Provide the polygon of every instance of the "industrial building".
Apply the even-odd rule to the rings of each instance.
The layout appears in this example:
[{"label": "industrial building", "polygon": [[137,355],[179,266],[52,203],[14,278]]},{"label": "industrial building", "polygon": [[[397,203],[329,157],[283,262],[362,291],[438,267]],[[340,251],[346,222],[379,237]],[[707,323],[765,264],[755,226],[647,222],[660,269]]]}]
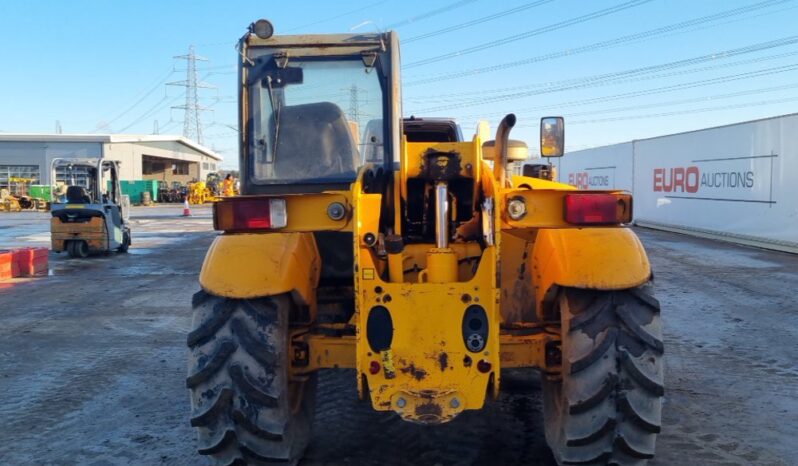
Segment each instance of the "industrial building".
[{"label": "industrial building", "polygon": [[9,178],[22,178],[32,180],[31,184],[53,185],[55,180],[51,179],[50,168],[54,158],[96,158],[103,157],[120,162],[120,180],[156,180],[170,184],[174,182],[185,183],[197,180],[204,180],[208,173],[217,171],[222,160],[218,154],[181,136],[172,135],[76,134],[22,134],[0,133],[0,188],[9,188]]}]

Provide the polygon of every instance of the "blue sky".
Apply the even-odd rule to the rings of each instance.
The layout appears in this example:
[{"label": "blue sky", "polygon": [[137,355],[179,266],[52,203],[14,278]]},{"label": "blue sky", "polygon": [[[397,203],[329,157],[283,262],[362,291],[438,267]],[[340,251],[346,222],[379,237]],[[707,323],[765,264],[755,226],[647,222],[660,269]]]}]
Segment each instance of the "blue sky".
[{"label": "blue sky", "polygon": [[402,50],[405,115],[457,117],[469,138],[480,116],[489,119],[493,129],[504,113],[516,112],[520,123],[512,135],[537,146],[537,122],[542,115],[565,114],[568,150],[795,112],[798,101],[798,0],[514,0],[503,2],[484,0],[368,0],[360,1],[227,2],[83,1],[5,2],[0,19],[0,132],[54,132],[56,119],[66,133],[108,132],[151,133],[156,119],[162,133],[182,133],[183,112],[169,107],[184,104],[183,88],[163,84],[185,79],[185,63],[172,57],[186,53],[190,44],[209,61],[200,64],[199,76],[217,88],[200,91],[203,103],[214,110],[203,114],[205,145],[220,151],[230,169],[237,167],[235,133],[227,125],[236,125],[235,42],[250,22],[263,16],[273,21],[277,33],[363,32],[395,28],[403,41]]}]

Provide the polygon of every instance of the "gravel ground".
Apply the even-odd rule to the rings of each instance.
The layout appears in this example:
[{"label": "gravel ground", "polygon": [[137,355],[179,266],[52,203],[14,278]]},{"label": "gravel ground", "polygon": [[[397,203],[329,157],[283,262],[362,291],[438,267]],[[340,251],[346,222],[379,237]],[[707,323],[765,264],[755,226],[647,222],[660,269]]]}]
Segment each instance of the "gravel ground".
[{"label": "gravel ground", "polygon": [[[206,464],[194,451],[194,435],[188,424],[189,403],[185,388],[186,336],[190,321],[190,297],[197,288],[197,272],[213,235],[208,208],[194,209],[195,216],[181,219],[178,207],[134,209],[132,253],[71,260],[52,254],[50,277],[0,283],[0,420],[0,464],[177,465]],[[798,435],[798,308],[798,257],[650,230],[638,230],[653,263],[666,329],[666,399],[663,431],[653,465],[798,465],[794,442]],[[505,380],[505,393],[480,412],[466,412],[453,422],[436,428],[401,423],[395,415],[375,413],[356,399],[354,371],[322,372],[314,436],[305,465],[372,464],[468,465],[473,464],[554,464],[543,438],[539,385],[533,373],[518,371]],[[1,214],[0,245],[48,244],[47,217],[40,214]]]}]

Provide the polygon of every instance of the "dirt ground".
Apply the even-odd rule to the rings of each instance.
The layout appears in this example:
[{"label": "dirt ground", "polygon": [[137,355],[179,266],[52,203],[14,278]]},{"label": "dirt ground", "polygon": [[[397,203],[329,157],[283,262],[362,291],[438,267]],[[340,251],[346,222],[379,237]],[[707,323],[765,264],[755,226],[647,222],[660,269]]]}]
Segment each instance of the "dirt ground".
[{"label": "dirt ground", "polygon": [[[73,260],[52,253],[50,277],[0,283],[0,464],[173,465],[206,464],[195,452],[194,435],[188,423],[189,403],[185,387],[186,355],[185,340],[190,321],[190,297],[198,288],[196,275],[213,236],[208,208],[194,209],[195,217],[180,218],[181,208],[134,209],[132,253]],[[798,257],[650,230],[638,230],[652,260],[665,324],[666,366],[666,398],[663,427],[653,465],[798,465],[798,307]],[[389,414],[377,414],[356,399],[354,372],[323,372],[321,376],[314,437],[304,465],[359,465],[412,464],[417,465],[554,464],[544,442],[538,385],[533,373],[512,374],[500,399],[479,412],[466,412],[450,424],[434,427],[410,425]],[[0,247],[30,244],[47,245],[47,217],[40,214],[1,214],[0,219]]]}]

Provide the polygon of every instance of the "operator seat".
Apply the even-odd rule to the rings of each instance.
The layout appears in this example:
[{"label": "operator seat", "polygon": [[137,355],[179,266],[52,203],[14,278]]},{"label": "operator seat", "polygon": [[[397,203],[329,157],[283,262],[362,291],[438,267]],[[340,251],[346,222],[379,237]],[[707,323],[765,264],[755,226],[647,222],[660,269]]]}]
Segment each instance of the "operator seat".
[{"label": "operator seat", "polygon": [[69,186],[67,190],[66,195],[67,203],[76,204],[91,204],[92,201],[85,187],[79,186]]},{"label": "operator seat", "polygon": [[274,170],[277,177],[281,179],[336,178],[354,178],[356,170],[360,164],[358,151],[350,131],[349,124],[343,111],[331,101],[282,107],[280,111],[279,126],[276,145]]}]

